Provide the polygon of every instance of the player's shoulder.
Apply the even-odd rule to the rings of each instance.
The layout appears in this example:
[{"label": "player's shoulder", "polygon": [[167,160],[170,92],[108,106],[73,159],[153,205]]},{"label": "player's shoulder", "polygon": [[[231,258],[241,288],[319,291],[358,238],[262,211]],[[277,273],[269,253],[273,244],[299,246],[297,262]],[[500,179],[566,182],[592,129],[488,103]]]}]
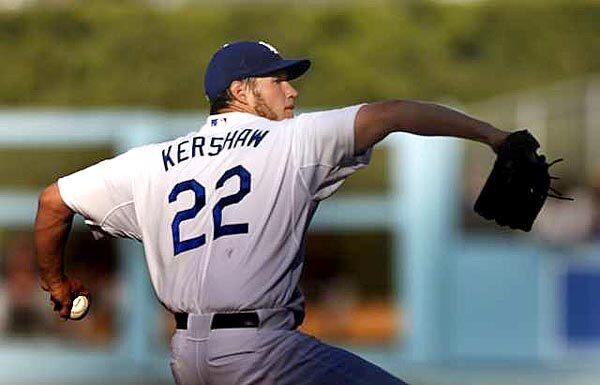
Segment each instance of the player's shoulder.
[{"label": "player's shoulder", "polygon": [[119,156],[130,158],[128,159],[142,161],[147,157],[160,150],[160,148],[174,140],[169,140],[167,141],[157,142],[145,144],[133,147],[124,152]]},{"label": "player's shoulder", "polygon": [[131,152],[141,157],[154,154],[154,153],[159,152],[163,149],[167,147],[172,146],[190,139],[197,135],[202,131],[195,130],[179,136],[165,140],[149,143],[131,148],[128,152]]},{"label": "player's shoulder", "polygon": [[193,136],[194,132],[192,132],[185,135],[180,136],[176,138],[163,141],[150,143],[137,146],[131,148],[122,153],[118,154],[114,159],[119,160],[121,164],[128,165],[132,167],[138,167],[140,172],[152,164],[161,158],[157,156],[165,149],[183,140],[187,137]]},{"label": "player's shoulder", "polygon": [[300,127],[309,125],[313,125],[321,123],[333,123],[337,121],[345,122],[349,117],[353,119],[358,111],[364,104],[355,105],[317,110],[310,110],[303,113],[294,118],[295,122],[294,121],[295,126]]}]

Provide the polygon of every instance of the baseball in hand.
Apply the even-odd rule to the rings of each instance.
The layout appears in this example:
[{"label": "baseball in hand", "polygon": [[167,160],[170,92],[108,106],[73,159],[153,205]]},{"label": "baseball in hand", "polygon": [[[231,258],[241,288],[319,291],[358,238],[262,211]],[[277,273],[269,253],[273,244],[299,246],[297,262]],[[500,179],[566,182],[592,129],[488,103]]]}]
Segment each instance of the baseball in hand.
[{"label": "baseball in hand", "polygon": [[74,299],[71,309],[70,315],[70,319],[74,320],[78,320],[82,318],[86,315],[89,305],[89,301],[87,297],[80,295]]}]

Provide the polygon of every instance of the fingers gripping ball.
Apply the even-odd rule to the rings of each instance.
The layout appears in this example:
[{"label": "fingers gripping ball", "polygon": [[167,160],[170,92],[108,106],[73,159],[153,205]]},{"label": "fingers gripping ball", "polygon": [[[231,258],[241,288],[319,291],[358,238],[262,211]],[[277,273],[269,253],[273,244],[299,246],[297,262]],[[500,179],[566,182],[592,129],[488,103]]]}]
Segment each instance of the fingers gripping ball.
[{"label": "fingers gripping ball", "polygon": [[43,283],[42,289],[50,293],[50,299],[55,311],[59,313],[59,318],[66,320],[70,319],[75,320],[85,317],[87,311],[90,305],[90,297],[89,292],[78,279],[70,278],[65,276],[62,279],[54,280],[48,283]]},{"label": "fingers gripping ball", "polygon": [[71,309],[70,316],[70,320],[78,320],[83,318],[87,314],[89,307],[89,301],[86,296],[80,295],[74,299]]}]

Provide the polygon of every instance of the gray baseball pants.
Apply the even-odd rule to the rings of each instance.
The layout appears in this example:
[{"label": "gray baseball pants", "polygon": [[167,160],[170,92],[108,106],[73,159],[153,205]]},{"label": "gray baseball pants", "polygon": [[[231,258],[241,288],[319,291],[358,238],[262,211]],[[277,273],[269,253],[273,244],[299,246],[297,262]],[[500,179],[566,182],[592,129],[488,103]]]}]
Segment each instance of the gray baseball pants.
[{"label": "gray baseball pants", "polygon": [[260,320],[258,328],[210,329],[212,315],[189,315],[187,331],[178,329],[172,338],[170,349],[170,366],[177,385],[268,385],[351,384],[406,385],[406,383],[396,378],[377,366],[345,350],[328,345],[312,337],[294,329],[293,312],[263,309],[258,311]]}]

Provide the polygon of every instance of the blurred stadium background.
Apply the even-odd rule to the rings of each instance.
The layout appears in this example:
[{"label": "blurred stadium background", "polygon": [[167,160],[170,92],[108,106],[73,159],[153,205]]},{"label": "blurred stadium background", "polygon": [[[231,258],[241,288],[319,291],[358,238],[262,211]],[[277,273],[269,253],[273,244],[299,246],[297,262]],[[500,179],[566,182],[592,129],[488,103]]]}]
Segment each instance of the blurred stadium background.
[{"label": "blurred stadium background", "polygon": [[600,351],[600,3],[593,1],[227,1],[217,4],[207,1],[160,0],[136,1],[0,0],[0,384],[173,384],[167,364],[168,343],[174,324],[169,314],[157,304],[147,278],[141,247],[133,242],[117,240],[94,241],[79,221],[67,249],[67,273],[82,278],[94,294],[94,307],[84,322],[59,322],[38,285],[32,250],[32,227],[39,191],[57,178],[142,143],[164,140],[200,128],[208,107],[202,93],[202,72],[213,51],[225,42],[243,39],[265,39],[289,57],[309,56],[315,63],[309,74],[297,82],[302,110],[313,110],[389,98],[424,99],[448,104],[510,130],[527,128],[535,133],[549,159],[567,158],[554,168],[560,190],[576,198],[576,202],[548,201],[531,233],[517,233],[485,223],[472,213],[472,204],[492,165],[493,155],[485,146],[453,140],[395,135],[378,147],[370,167],[351,178],[340,193],[322,205],[310,231],[303,287],[308,297],[308,313],[303,329],[329,342],[346,347],[416,385],[473,384],[598,384]]}]

